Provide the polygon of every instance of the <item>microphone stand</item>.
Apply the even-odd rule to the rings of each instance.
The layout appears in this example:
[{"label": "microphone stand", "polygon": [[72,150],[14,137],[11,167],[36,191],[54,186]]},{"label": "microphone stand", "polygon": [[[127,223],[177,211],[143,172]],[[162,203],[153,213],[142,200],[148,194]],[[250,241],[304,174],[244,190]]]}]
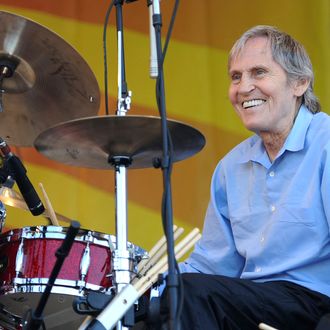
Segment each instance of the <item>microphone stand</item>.
[{"label": "microphone stand", "polygon": [[27,312],[30,312],[30,320],[24,320],[23,330],[38,330],[42,326],[44,329],[43,319],[42,315],[50,294],[53,286],[63,264],[65,259],[69,253],[73,243],[76,235],[80,227],[80,223],[76,221],[72,221],[65,238],[62,244],[55,254],[57,260],[54,266],[44,292],[42,294],[37,307],[34,312],[30,310]]},{"label": "microphone stand", "polygon": [[171,150],[169,150],[170,142],[170,138],[167,122],[164,81],[163,62],[163,58],[161,38],[162,19],[160,11],[160,0],[153,0],[153,25],[155,29],[156,46],[157,50],[158,74],[157,82],[158,104],[161,118],[163,151],[163,158],[161,161],[161,166],[163,173],[164,197],[163,201],[165,208],[165,227],[164,229],[167,240],[168,268],[168,274],[166,280],[166,284],[168,292],[168,298],[169,316],[168,325],[170,330],[174,329],[178,329],[177,321],[178,299],[178,274],[176,274],[175,267],[176,263],[174,249],[173,226],[173,216],[170,175],[171,173]]}]

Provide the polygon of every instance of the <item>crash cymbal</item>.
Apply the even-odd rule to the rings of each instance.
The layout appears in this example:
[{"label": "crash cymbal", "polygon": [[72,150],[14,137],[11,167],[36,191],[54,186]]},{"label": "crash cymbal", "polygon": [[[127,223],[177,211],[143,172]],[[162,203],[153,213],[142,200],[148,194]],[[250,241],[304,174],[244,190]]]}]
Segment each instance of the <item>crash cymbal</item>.
[{"label": "crash cymbal", "polygon": [[[4,186],[3,185],[0,189],[0,200],[6,205],[24,210],[29,211],[29,209],[23,198],[19,193],[12,189]],[[59,221],[62,221],[70,223],[71,221],[70,219],[60,214],[55,212],[56,216]],[[49,219],[50,217],[49,211],[46,208],[44,212],[42,215],[47,218]]]},{"label": "crash cymbal", "polygon": [[[107,169],[112,168],[107,159],[120,156],[129,158],[131,161],[129,168],[145,168],[154,166],[154,160],[162,157],[161,119],[157,117],[145,116],[99,116],[95,117],[82,118],[57,125],[41,133],[37,138],[35,142],[35,146],[38,151],[49,158],[66,164],[71,165],[101,169]],[[173,162],[178,161],[188,158],[201,150],[205,143],[205,138],[199,131],[178,121],[168,120],[168,128],[171,134],[173,147]]]},{"label": "crash cymbal", "polygon": [[100,95],[98,84],[94,75],[89,66],[76,50],[60,37],[45,27],[23,17],[6,12],[0,11],[0,80],[3,79],[0,90],[0,107],[0,136],[10,144],[20,146],[32,146],[37,135],[44,130],[58,123],[78,118],[96,115],[99,109]]}]

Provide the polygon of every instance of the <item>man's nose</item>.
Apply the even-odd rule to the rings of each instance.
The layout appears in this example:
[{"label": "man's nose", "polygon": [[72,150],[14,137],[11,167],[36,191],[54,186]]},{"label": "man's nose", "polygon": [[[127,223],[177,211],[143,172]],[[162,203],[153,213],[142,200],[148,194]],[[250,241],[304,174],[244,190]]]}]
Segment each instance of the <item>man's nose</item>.
[{"label": "man's nose", "polygon": [[254,80],[247,76],[246,75],[242,75],[238,88],[238,92],[241,94],[248,94],[252,92],[255,89]]}]

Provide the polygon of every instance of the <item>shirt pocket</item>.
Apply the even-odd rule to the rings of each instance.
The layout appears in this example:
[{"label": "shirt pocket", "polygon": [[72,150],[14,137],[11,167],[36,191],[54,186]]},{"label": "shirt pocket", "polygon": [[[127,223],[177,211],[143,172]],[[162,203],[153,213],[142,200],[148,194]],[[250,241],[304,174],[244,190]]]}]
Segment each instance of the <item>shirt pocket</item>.
[{"label": "shirt pocket", "polygon": [[276,211],[277,215],[273,214],[277,221],[281,222],[294,223],[298,225],[312,226],[321,225],[322,221],[325,217],[324,211],[322,206],[303,206],[295,204],[284,203],[279,205],[278,206]]}]

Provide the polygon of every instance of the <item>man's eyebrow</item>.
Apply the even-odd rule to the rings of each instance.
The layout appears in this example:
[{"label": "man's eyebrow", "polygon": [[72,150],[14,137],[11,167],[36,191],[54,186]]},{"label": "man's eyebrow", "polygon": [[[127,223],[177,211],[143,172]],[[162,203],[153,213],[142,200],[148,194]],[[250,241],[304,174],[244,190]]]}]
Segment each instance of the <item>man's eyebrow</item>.
[{"label": "man's eyebrow", "polygon": [[248,70],[254,71],[252,70],[260,69],[267,70],[267,66],[260,64],[261,65],[256,65],[254,66],[250,69]]},{"label": "man's eyebrow", "polygon": [[[267,66],[261,64],[259,65],[255,65],[251,67],[246,71],[251,72],[255,70],[260,69],[267,70]],[[228,71],[229,74],[240,73],[245,70],[232,69]]]},{"label": "man's eyebrow", "polygon": [[234,69],[236,70],[229,70],[228,73],[230,75],[237,73],[240,73],[242,71],[238,70]]}]

